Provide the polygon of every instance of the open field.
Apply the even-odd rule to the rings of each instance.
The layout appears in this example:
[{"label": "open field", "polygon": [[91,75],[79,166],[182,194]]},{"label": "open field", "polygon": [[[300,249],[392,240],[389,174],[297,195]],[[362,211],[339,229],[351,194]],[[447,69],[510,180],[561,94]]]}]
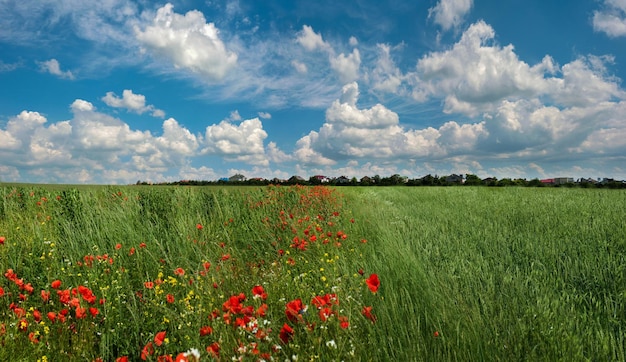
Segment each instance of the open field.
[{"label": "open field", "polygon": [[626,292],[626,191],[597,189],[346,187],[334,189],[321,187],[123,187],[51,188],[31,185],[0,187],[0,318],[0,360],[138,360],[167,360],[195,347],[203,359],[297,360],[625,360]]}]

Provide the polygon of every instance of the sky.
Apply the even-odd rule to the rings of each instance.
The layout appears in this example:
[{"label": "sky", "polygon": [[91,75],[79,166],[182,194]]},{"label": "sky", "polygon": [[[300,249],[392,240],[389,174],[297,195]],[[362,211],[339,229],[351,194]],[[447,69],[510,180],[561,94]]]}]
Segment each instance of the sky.
[{"label": "sky", "polygon": [[247,177],[282,178],[319,175],[356,177],[399,174],[413,179],[428,175],[470,174],[496,178],[606,177],[626,180],[626,0],[573,0],[565,2],[538,0],[355,0],[351,1],[247,0],[172,0],[168,2],[141,0],[0,0],[0,180],[6,182],[124,184],[140,181],[214,180],[240,173]]}]

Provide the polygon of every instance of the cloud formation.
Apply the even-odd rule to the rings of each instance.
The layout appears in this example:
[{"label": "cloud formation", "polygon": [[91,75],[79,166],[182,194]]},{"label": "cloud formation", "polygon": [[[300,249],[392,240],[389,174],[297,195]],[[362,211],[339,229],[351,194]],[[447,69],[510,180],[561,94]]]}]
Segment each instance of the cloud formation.
[{"label": "cloud formation", "polygon": [[473,5],[473,0],[440,0],[435,7],[429,9],[429,18],[432,17],[434,22],[440,26],[441,26],[444,31],[458,27],[463,21],[465,16],[471,9]]},{"label": "cloud formation", "polygon": [[611,37],[615,37],[626,36],[626,2],[622,0],[604,0],[605,9],[594,12],[593,19],[593,27],[595,31],[607,33],[606,34]]},{"label": "cloud formation", "polygon": [[151,110],[153,117],[165,117],[165,112],[159,109],[157,109],[152,105],[146,105],[145,95],[135,94],[130,89],[124,89],[121,98],[112,92],[107,92],[105,96],[102,99],[108,106],[116,108],[122,108],[140,114]]},{"label": "cloud formation", "polygon": [[73,80],[74,76],[71,71],[62,71],[59,62],[55,59],[49,59],[51,60],[40,62],[39,64],[41,71],[43,71],[57,76],[64,79],[68,79]]},{"label": "cloud formation", "polygon": [[171,61],[175,67],[187,69],[205,76],[210,80],[217,81],[223,79],[230,70],[236,66],[238,55],[229,50],[219,36],[219,31],[214,23],[207,23],[205,17],[200,11],[192,10],[183,15],[173,12],[173,4],[169,3],[158,9],[152,23],[144,28],[135,27],[136,38],[156,57],[163,57]]}]

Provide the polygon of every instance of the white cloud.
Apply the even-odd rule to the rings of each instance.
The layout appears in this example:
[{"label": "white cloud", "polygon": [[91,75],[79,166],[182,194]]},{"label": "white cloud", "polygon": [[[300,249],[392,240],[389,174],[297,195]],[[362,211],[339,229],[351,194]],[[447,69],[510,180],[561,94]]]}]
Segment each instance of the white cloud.
[{"label": "white cloud", "polygon": [[378,56],[375,67],[374,68],[369,75],[369,79],[372,87],[375,90],[395,94],[400,92],[402,84],[405,78],[405,77],[400,70],[395,64],[391,57],[391,46],[384,44],[377,44]]},{"label": "white cloud", "polygon": [[290,155],[289,155],[278,148],[277,144],[274,142],[269,142],[267,146],[267,156],[269,160],[275,163],[283,163],[289,161],[290,161],[294,158]]},{"label": "white cloud", "polygon": [[465,16],[471,9],[473,5],[473,0],[440,0],[435,7],[429,9],[429,18],[433,17],[435,23],[441,26],[444,31],[446,31],[452,28],[457,27],[463,22]]},{"label": "white cloud", "polygon": [[593,17],[593,27],[595,31],[607,33],[606,34],[611,37],[615,37],[626,36],[626,1],[622,0],[604,0],[605,8],[599,11],[595,11]]},{"label": "white cloud", "polygon": [[329,51],[331,48],[329,44],[323,40],[321,35],[314,32],[311,26],[304,25],[302,31],[298,33],[296,40],[302,46],[309,51],[319,50],[317,49]]},{"label": "white cloud", "polygon": [[258,165],[267,165],[268,163],[263,143],[268,134],[263,129],[262,122],[257,118],[245,120],[238,125],[233,124],[229,121],[225,120],[217,124],[206,127],[205,146],[202,153],[220,155],[230,159]]},{"label": "white cloud", "polygon": [[261,118],[266,119],[271,119],[272,117],[272,115],[268,112],[258,112],[258,116]]},{"label": "white cloud", "polygon": [[118,97],[114,92],[107,92],[105,96],[102,99],[108,106],[116,108],[123,108],[136,113],[141,114],[147,111],[152,111],[152,115],[156,117],[164,117],[165,113],[164,111],[157,109],[152,105],[146,105],[145,96],[140,94],[134,94],[132,90],[125,89],[127,90],[123,90],[122,98]]},{"label": "white cloud", "polygon": [[297,72],[303,74],[307,73],[308,69],[306,65],[306,64],[303,63],[296,60],[293,60],[291,64]]},{"label": "white cloud", "polygon": [[339,78],[342,83],[346,83],[354,81],[358,79],[359,75],[358,73],[361,62],[360,52],[355,48],[352,53],[346,56],[346,55],[342,53],[335,57],[330,57],[330,64],[331,68],[337,72]]},{"label": "white cloud", "polygon": [[[503,47],[492,43],[495,36],[493,28],[480,20],[466,30],[459,41],[446,51],[430,53],[418,60],[416,76],[417,80],[412,92],[415,100],[424,101],[431,97],[444,99],[444,112],[477,116],[483,113],[495,111],[503,100],[532,99],[536,97],[544,97],[552,100],[563,106],[590,104],[609,100],[615,97],[623,97],[624,92],[620,90],[617,80],[607,76],[605,64],[611,62],[611,58],[593,56],[583,57],[561,67],[555,64],[551,57],[547,56],[538,64],[531,66],[519,59],[511,44]],[[558,73],[563,74],[560,79]]]},{"label": "white cloud", "polygon": [[294,154],[299,161],[305,164],[324,165],[334,165],[338,160],[368,158],[374,158],[378,160],[393,160],[420,157],[443,157],[473,149],[480,140],[488,135],[482,123],[470,125],[459,125],[454,122],[448,122],[438,130],[431,127],[420,130],[405,130],[400,124],[398,115],[381,104],[377,104],[370,108],[361,109],[356,105],[359,95],[358,84],[352,83],[344,86],[342,97],[331,105],[326,112],[326,121],[319,131],[312,131],[297,142]]},{"label": "white cloud", "polygon": [[83,111],[87,112],[96,110],[92,103],[89,102],[84,100],[78,99],[76,99],[72,104],[70,107],[73,112],[78,112]]},{"label": "white cloud", "polygon": [[59,62],[55,59],[49,59],[51,60],[40,62],[38,63],[40,67],[41,71],[47,72],[57,76],[64,79],[68,79],[73,80],[74,76],[71,71],[62,71]]},{"label": "white cloud", "polygon": [[214,81],[223,79],[226,75],[237,63],[237,54],[227,49],[224,43],[219,36],[219,31],[213,23],[207,23],[203,14],[196,10],[190,11],[183,15],[173,12],[173,5],[168,3],[159,9],[151,25],[146,26],[143,30],[136,26],[135,31],[137,39],[157,57],[163,57],[173,62],[176,67],[188,69],[194,72],[199,73]]}]

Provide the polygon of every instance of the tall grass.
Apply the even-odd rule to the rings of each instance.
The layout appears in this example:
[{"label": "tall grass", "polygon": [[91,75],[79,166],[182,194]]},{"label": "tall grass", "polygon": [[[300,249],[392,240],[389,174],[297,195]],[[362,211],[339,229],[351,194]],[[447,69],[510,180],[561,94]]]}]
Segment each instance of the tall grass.
[{"label": "tall grass", "polygon": [[[626,193],[601,190],[502,188],[352,188],[345,191],[350,207],[359,219],[369,220],[360,231],[369,237],[367,254],[376,256],[367,262],[391,281],[384,288],[386,310],[376,333],[381,341],[376,359],[387,356],[426,360],[625,360],[626,294]],[[414,356],[406,356],[406,350],[416,351]],[[433,331],[437,331],[441,338],[432,338]]]},{"label": "tall grass", "polygon": [[[401,361],[462,360],[625,360],[626,292],[626,192],[619,190],[499,188],[404,188],[211,187],[207,188],[161,187],[61,187],[13,186],[0,188],[0,235],[6,239],[0,250],[0,271],[11,269],[36,291],[30,294],[8,277],[0,279],[0,360],[114,360],[124,355],[135,361],[159,331],[167,331],[167,341],[145,357],[174,356],[193,347],[201,350],[203,360],[217,357],[208,347],[220,345],[220,358],[326,360]],[[79,319],[73,309],[61,303],[50,286],[55,279],[62,281],[62,289],[88,288],[104,301],[95,317]],[[258,311],[266,307],[264,315],[228,314],[225,303],[243,293],[242,304]],[[333,293],[337,299],[327,320],[320,317],[312,298]],[[70,309],[67,323],[34,320],[35,310],[58,312],[63,308]],[[299,298],[308,307],[292,319],[286,315],[286,304]],[[372,272],[379,275],[382,283],[376,295],[368,290],[365,280]],[[235,317],[258,323],[266,338],[237,324]],[[267,293],[267,299],[253,298],[252,287],[261,285]],[[361,314],[363,306],[371,306],[377,322],[373,323]],[[284,342],[278,334],[286,323],[295,330]],[[51,291],[50,301],[43,303],[38,291]],[[202,327],[212,327],[212,333],[201,335]],[[22,318],[31,323],[20,330]],[[305,239],[311,242],[303,248],[298,242]],[[93,306],[80,299],[80,306]],[[24,307],[26,316],[15,312]]]}]

